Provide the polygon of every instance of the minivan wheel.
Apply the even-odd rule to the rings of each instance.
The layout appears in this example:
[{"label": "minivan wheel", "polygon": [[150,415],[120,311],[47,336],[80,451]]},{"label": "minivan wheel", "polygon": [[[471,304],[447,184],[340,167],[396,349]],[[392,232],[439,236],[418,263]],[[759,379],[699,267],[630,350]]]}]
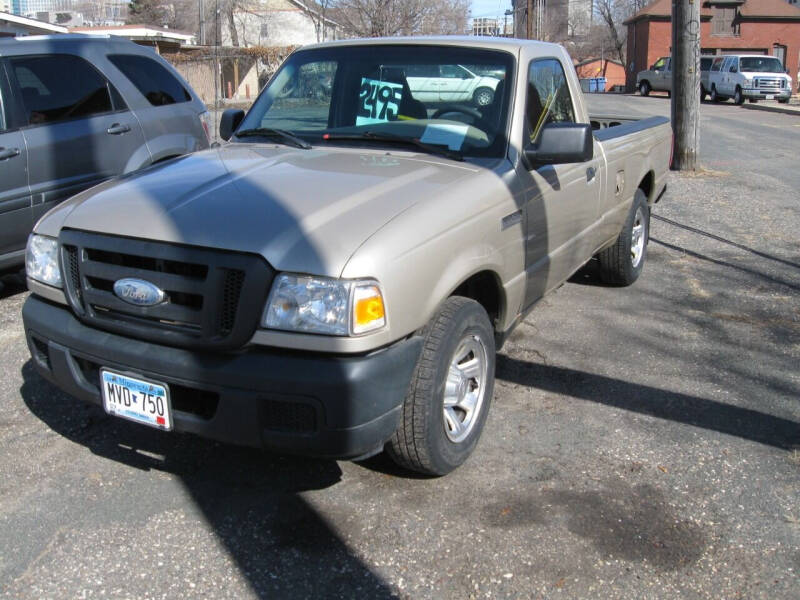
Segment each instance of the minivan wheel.
[{"label": "minivan wheel", "polygon": [[712,87],[710,97],[711,101],[716,103],[720,102],[720,98],[717,93],[716,87],[712,85]]},{"label": "minivan wheel", "polygon": [[420,333],[424,338],[423,349],[415,369],[402,409],[401,421],[393,437],[387,442],[386,449],[393,460],[403,467],[429,475],[440,476],[448,473],[463,463],[475,448],[485,423],[492,398],[495,370],[495,351],[494,332],[485,309],[474,300],[454,295],[448,299]]},{"label": "minivan wheel", "polygon": [[645,97],[649,95],[651,89],[649,83],[646,81],[642,81],[640,84],[639,89],[640,95]]},{"label": "minivan wheel", "polygon": [[634,198],[629,214],[615,243],[598,254],[601,278],[605,283],[621,286],[630,285],[636,281],[641,273],[646,259],[647,245],[649,237],[650,212],[646,197],[642,189],[637,189]]},{"label": "minivan wheel", "polygon": [[477,89],[474,93],[473,98],[474,104],[480,107],[484,107],[489,105],[492,103],[494,96],[494,92],[489,88],[483,87]]},{"label": "minivan wheel", "polygon": [[737,86],[734,93],[734,103],[737,105],[741,105],[744,101],[744,97],[742,93],[741,88]]},{"label": "minivan wheel", "polygon": [[701,84],[700,91],[700,101],[703,102],[706,98],[708,94],[702,85]]}]

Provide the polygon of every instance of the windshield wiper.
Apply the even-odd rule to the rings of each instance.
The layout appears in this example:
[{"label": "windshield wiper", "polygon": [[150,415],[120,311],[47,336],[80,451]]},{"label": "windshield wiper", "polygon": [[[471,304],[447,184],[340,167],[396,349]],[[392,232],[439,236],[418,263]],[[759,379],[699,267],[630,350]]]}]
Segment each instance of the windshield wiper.
[{"label": "windshield wiper", "polygon": [[258,128],[245,129],[235,133],[235,137],[277,137],[290,144],[298,148],[305,149],[311,149],[312,147],[309,143],[289,132],[282,129],[260,127]]},{"label": "windshield wiper", "polygon": [[360,133],[327,133],[323,135],[323,140],[353,140],[358,141],[365,140],[378,142],[399,143],[411,145],[421,149],[429,153],[437,154],[456,161],[463,161],[464,159],[462,154],[443,145],[431,144],[424,142],[417,138],[406,137],[370,131]]}]

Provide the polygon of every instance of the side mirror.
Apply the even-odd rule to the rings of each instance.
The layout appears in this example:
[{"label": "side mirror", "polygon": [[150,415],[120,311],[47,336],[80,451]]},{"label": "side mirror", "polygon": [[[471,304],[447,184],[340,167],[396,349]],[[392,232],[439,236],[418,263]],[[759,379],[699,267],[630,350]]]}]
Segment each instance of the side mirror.
[{"label": "side mirror", "polygon": [[221,139],[228,141],[240,124],[245,115],[244,111],[240,109],[227,109],[222,113],[219,128],[219,134]]},{"label": "side mirror", "polygon": [[789,73],[789,69],[787,68],[785,68],[785,72],[788,76]]},{"label": "side mirror", "polygon": [[541,130],[537,144],[526,144],[524,151],[524,156],[530,167],[545,164],[556,164],[586,162],[593,157],[593,136],[590,124],[564,123],[553,123],[545,126]]}]

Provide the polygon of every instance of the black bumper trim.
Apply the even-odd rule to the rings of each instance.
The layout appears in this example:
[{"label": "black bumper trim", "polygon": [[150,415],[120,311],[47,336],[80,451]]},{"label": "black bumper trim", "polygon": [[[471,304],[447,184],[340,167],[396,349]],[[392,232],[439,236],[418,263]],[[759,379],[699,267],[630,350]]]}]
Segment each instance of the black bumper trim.
[{"label": "black bumper trim", "polygon": [[[421,349],[422,338],[413,337],[368,355],[338,356],[260,348],[234,353],[207,353],[158,345],[91,328],[81,323],[67,308],[30,295],[23,307],[23,320],[33,364],[41,375],[69,394],[88,402],[102,404],[98,384],[86,376],[86,364],[95,364],[218,395],[217,407],[209,419],[175,409],[174,429],[230,443],[267,448],[307,455],[335,458],[352,458],[372,452],[390,438],[399,423],[401,407]],[[312,430],[301,432],[269,429],[267,403],[299,403],[314,407],[316,422]]]}]

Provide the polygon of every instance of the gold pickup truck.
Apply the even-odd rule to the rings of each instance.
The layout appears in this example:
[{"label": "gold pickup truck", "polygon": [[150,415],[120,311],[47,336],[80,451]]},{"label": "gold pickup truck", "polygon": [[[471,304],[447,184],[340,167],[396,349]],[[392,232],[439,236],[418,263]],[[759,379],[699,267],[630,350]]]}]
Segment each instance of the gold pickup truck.
[{"label": "gold pickup truck", "polygon": [[[27,278],[32,293],[22,308],[27,338],[37,372],[70,394],[103,407],[110,414],[166,431],[189,432],[228,442],[316,456],[355,459],[385,450],[404,467],[441,476],[463,463],[477,445],[492,401],[496,350],[537,302],[595,256],[605,279],[611,285],[630,285],[640,276],[646,259],[650,209],[663,195],[671,148],[671,127],[663,117],[638,120],[588,115],[571,59],[560,45],[511,39],[441,37],[350,40],[303,47],[288,58],[247,112],[228,110],[221,116],[220,135],[227,143],[99,185],[59,205],[38,222],[27,248]],[[406,78],[429,71],[456,74],[455,64],[500,80],[489,103],[456,93],[468,80],[447,82],[459,102],[415,96]]]}]

